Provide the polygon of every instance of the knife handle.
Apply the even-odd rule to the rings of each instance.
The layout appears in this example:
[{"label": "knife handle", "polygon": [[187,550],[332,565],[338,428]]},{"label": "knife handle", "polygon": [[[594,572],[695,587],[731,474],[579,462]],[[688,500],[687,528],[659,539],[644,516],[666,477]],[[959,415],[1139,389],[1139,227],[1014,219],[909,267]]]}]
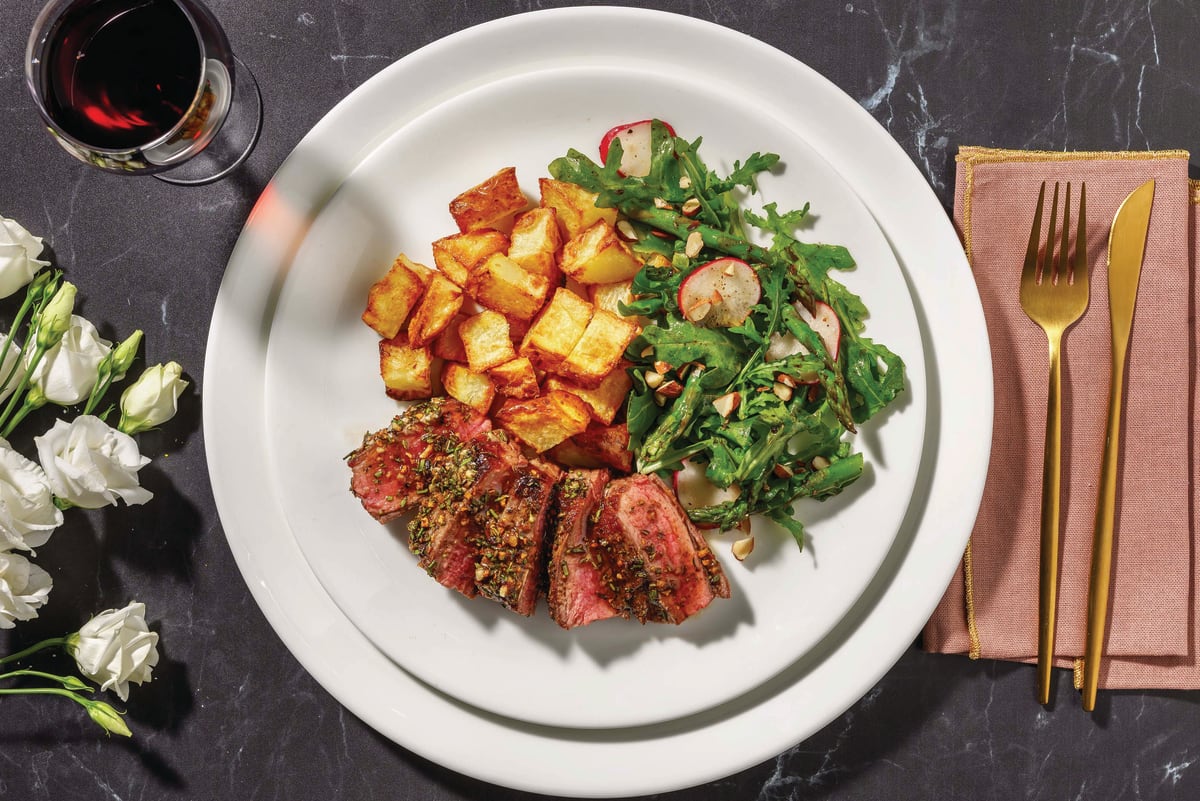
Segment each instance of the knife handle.
[{"label": "knife handle", "polygon": [[1095,707],[1101,658],[1104,644],[1108,607],[1120,443],[1122,404],[1126,348],[1127,342],[1113,342],[1113,362],[1105,445],[1102,458],[1093,545],[1088,600],[1088,609],[1082,697],[1084,711],[1093,711]]}]

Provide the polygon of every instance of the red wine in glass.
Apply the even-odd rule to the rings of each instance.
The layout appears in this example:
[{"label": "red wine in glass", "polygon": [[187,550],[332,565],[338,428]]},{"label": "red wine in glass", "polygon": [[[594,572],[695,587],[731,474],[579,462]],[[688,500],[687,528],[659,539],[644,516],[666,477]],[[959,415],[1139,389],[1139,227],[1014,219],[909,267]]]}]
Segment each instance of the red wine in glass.
[{"label": "red wine in glass", "polygon": [[[261,103],[253,77],[232,55],[226,37],[212,14],[196,0],[53,0],[40,14],[29,43],[27,67],[29,86],[52,133],[69,152],[98,167],[121,172],[159,173],[170,169],[169,181],[182,171],[191,173],[175,182],[200,184],[222,176],[243,160],[256,140],[261,119]],[[239,83],[249,83],[253,92],[249,137],[245,119],[230,127],[228,117],[247,116],[237,105],[235,71]],[[198,164],[185,165],[211,146],[220,144]]]}]

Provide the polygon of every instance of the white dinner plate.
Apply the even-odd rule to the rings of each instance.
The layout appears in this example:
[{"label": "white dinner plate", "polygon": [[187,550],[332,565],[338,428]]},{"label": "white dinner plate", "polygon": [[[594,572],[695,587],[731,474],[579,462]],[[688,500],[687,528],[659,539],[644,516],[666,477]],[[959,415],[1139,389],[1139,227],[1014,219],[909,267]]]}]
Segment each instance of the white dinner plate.
[{"label": "white dinner plate", "polygon": [[[744,693],[792,663],[829,632],[861,594],[889,550],[905,513],[919,466],[926,414],[923,348],[908,290],[891,249],[859,198],[827,163],[790,130],[730,86],[664,73],[656,68],[586,66],[537,68],[475,87],[410,120],[370,152],[317,213],[294,255],[270,326],[266,376],[266,412],[270,466],[291,531],[324,588],[344,612],[385,654],[435,688],[482,709],[536,723],[584,728],[644,725],[692,714]],[[800,232],[808,240],[847,244],[860,266],[839,276],[863,297],[871,311],[866,333],[905,357],[910,387],[893,409],[868,423],[855,439],[868,458],[865,476],[835,500],[797,505],[810,535],[803,554],[786,531],[764,522],[756,530],[756,552],[742,565],[728,555],[733,536],[709,535],[733,592],[677,628],[612,619],[568,632],[557,627],[542,604],[533,618],[522,618],[485,599],[469,600],[429,579],[408,550],[403,523],[379,526],[348,492],[350,471],[343,460],[367,431],[384,427],[402,407],[385,396],[379,372],[378,336],[360,320],[368,287],[386,271],[398,252],[432,265],[430,242],[457,230],[446,208],[450,199],[505,166],[515,166],[528,195],[535,198],[549,162],[572,146],[595,154],[602,133],[616,123],[649,117],[666,118],[684,138],[704,137],[701,152],[721,175],[755,151],[780,153],[785,166],[761,177],[752,209],[776,200],[781,211],[811,203],[811,223]]]},{"label": "white dinner plate", "polygon": [[[766,759],[815,732],[862,696],[911,643],[953,574],[978,508],[990,445],[991,377],[986,335],[978,295],[953,229],[926,182],[896,143],[857,104],[820,76],[785,54],[733,31],[691,19],[653,12],[600,8],[559,10],[516,16],[464,31],[412,54],[360,87],[307,135],[266,189],[233,253],[214,312],[205,375],[205,435],[214,493],[232,551],[258,603],[289,649],[330,693],[379,732],[428,759],[484,780],[554,795],[613,796],[666,791],[718,778]],[[675,721],[633,728],[583,729],[540,726],[485,712],[437,691],[389,659],[340,609],[309,566],[283,508],[284,494],[268,454],[274,438],[264,376],[275,307],[310,226],[362,161],[411,121],[470,90],[506,77],[555,68],[664,65],[663,41],[689,43],[669,51],[670,70],[739,86],[747,103],[758,103],[830,162],[865,203],[894,250],[915,303],[927,367],[923,388],[928,403],[925,436],[916,487],[903,522],[873,580],[832,631],[775,677],[716,707]],[[326,379],[314,365],[312,386]]]}]

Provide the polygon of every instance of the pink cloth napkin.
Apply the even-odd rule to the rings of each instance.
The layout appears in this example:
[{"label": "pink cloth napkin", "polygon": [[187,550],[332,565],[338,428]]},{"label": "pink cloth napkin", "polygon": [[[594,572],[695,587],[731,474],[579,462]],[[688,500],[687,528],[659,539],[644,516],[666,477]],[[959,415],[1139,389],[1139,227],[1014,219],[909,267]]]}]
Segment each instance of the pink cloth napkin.
[{"label": "pink cloth napkin", "polygon": [[1196,565],[1197,532],[1193,421],[1200,418],[1195,382],[1195,311],[1200,290],[1193,271],[1200,257],[1196,234],[1200,211],[1200,187],[1187,179],[1187,152],[1055,153],[964,148],[959,151],[954,216],[981,294],[988,328],[994,374],[995,404],[992,452],[981,509],[962,564],[925,629],[923,643],[928,651],[1021,661],[1036,661],[1042,464],[1048,376],[1046,337],[1019,307],[1019,278],[1040,182],[1071,181],[1077,199],[1079,182],[1086,182],[1091,294],[1089,309],[1063,340],[1063,433],[1061,563],[1056,641],[1058,664],[1075,669],[1077,687],[1085,643],[1087,595],[1100,458],[1105,434],[1110,354],[1106,264],[1109,227],[1124,196],[1151,177],[1156,189],[1129,350],[1108,629],[1100,686],[1107,688],[1200,688],[1200,651],[1194,611],[1200,580]]}]

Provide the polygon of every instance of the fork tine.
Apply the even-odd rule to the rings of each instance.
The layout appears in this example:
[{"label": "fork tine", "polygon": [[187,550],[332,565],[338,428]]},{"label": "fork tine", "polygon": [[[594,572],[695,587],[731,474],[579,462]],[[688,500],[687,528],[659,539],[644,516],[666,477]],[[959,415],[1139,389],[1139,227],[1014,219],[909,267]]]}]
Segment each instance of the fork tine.
[{"label": "fork tine", "polygon": [[1063,218],[1061,230],[1061,241],[1056,263],[1055,278],[1056,283],[1061,280],[1065,284],[1070,283],[1069,240],[1070,229],[1071,183],[1067,181],[1064,198],[1063,211]]},{"label": "fork tine", "polygon": [[1059,188],[1059,183],[1055,182],[1052,200],[1051,213],[1047,231],[1045,251],[1042,258],[1042,266],[1039,277],[1039,283],[1048,281],[1053,284],[1054,278],[1054,249],[1058,210]]},{"label": "fork tine", "polygon": [[1077,280],[1081,277],[1086,282],[1089,278],[1088,269],[1086,222],[1086,183],[1081,183],[1078,214],[1078,227],[1076,238],[1075,260],[1072,270],[1072,281]]},{"label": "fork tine", "polygon": [[1042,213],[1044,204],[1045,184],[1043,180],[1039,193],[1023,268],[1023,280],[1036,280],[1036,275],[1038,263],[1038,254],[1040,242]]}]

